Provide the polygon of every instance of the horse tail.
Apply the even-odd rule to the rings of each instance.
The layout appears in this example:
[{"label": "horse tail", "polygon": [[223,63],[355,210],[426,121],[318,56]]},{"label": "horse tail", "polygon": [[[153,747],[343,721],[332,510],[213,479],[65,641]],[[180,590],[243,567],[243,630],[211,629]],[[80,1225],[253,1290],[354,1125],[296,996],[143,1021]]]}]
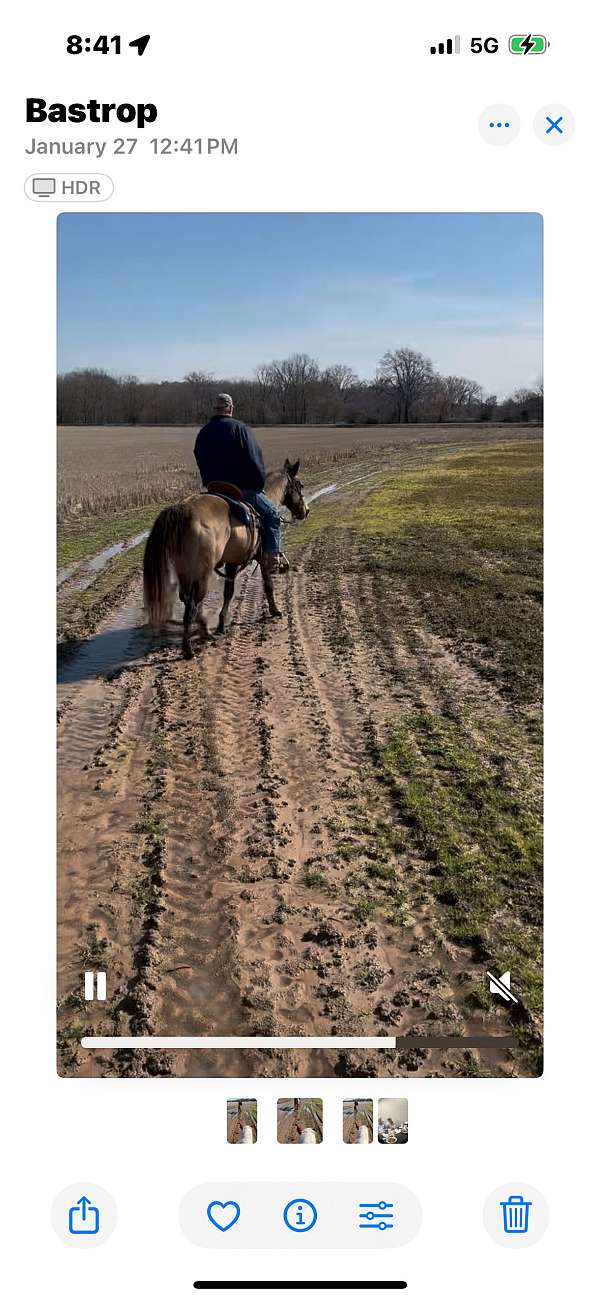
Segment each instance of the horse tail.
[{"label": "horse tail", "polygon": [[170,565],[175,553],[180,550],[184,525],[184,517],[180,507],[176,506],[166,508],[160,513],[153,525],[146,543],[143,566],[144,604],[149,624],[158,626],[164,622],[170,613],[171,603],[169,580]]}]

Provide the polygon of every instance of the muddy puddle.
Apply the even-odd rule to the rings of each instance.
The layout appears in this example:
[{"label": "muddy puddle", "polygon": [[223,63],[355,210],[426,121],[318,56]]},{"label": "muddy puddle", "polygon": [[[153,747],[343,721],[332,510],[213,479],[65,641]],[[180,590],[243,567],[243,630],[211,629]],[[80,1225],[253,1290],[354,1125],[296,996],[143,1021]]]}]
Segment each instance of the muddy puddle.
[{"label": "muddy puddle", "polygon": [[73,590],[84,591],[93,583],[98,575],[115,556],[126,553],[142,543],[148,537],[149,529],[135,535],[129,539],[112,544],[91,558],[58,571],[57,578],[57,587],[61,586],[73,579],[75,575],[79,575],[71,585]]},{"label": "muddy puddle", "polygon": [[[177,598],[174,603],[173,616],[166,628],[156,634],[146,626],[140,584],[129,601],[108,617],[97,632],[59,664],[57,676],[59,705],[63,702],[74,685],[108,674],[124,667],[142,663],[153,650],[166,644],[180,645],[182,635],[183,607]],[[210,627],[216,623],[223,593],[215,578],[204,603]]]}]

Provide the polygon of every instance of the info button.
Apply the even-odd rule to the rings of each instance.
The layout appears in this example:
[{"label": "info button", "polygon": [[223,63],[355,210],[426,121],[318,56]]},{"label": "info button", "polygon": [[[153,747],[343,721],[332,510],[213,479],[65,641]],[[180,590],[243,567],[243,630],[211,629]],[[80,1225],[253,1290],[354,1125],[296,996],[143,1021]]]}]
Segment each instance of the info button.
[{"label": "info button", "polygon": [[44,204],[51,202],[64,204],[68,202],[81,203],[93,203],[104,202],[112,196],[114,189],[113,180],[107,174],[87,173],[68,173],[38,172],[29,176],[25,183],[25,194],[34,201]]}]

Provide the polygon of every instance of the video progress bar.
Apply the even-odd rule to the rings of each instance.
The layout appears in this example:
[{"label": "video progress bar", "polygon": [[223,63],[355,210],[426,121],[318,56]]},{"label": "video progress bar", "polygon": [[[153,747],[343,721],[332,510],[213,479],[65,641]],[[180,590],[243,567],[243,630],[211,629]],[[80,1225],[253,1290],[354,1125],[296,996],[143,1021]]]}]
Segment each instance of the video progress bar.
[{"label": "video progress bar", "polygon": [[80,1045],[85,1048],[130,1049],[140,1048],[157,1049],[233,1049],[327,1048],[344,1049],[348,1048],[393,1049],[396,1043],[395,1038],[387,1036],[369,1037],[305,1036],[275,1037],[197,1036],[83,1036]]},{"label": "video progress bar", "polygon": [[406,1289],[408,1284],[403,1280],[374,1280],[370,1279],[337,1281],[327,1280],[308,1280],[300,1281],[280,1280],[245,1281],[220,1279],[218,1280],[199,1280],[194,1282],[193,1287],[200,1290],[299,1290],[360,1290],[364,1291]]},{"label": "video progress bar", "polygon": [[275,1049],[323,1049],[346,1050],[365,1049],[386,1050],[413,1047],[438,1049],[443,1048],[516,1048],[519,1042],[515,1036],[427,1036],[407,1035],[391,1037],[293,1036],[288,1037],[148,1036],[83,1036],[80,1042],[83,1049],[105,1049],[122,1050],[141,1049],[172,1050],[177,1049],[232,1050]]}]

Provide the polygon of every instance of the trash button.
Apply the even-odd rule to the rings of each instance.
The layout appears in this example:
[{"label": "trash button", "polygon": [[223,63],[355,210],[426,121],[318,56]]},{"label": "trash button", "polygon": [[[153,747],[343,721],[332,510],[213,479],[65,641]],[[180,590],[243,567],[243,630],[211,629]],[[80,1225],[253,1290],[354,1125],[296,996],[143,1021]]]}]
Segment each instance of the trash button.
[{"label": "trash button", "polygon": [[524,1183],[516,1182],[509,1185],[505,1184],[495,1189],[486,1200],[483,1215],[485,1227],[491,1238],[499,1245],[510,1248],[523,1248],[535,1244],[543,1235],[548,1227],[549,1211],[547,1202],[540,1190]]}]

